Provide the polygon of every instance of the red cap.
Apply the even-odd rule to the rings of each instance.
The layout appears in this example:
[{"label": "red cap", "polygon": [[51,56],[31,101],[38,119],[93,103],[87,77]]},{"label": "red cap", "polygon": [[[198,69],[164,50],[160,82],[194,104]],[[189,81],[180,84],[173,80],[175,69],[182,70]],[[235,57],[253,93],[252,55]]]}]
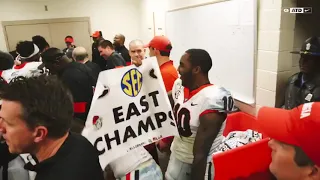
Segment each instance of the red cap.
[{"label": "red cap", "polygon": [[65,42],[68,43],[73,43],[74,42],[73,38],[69,37],[67,38],[65,38]]},{"label": "red cap", "polygon": [[96,31],[91,35],[93,36],[90,36],[95,38],[100,37],[100,31]]},{"label": "red cap", "polygon": [[170,40],[167,37],[163,36],[156,36],[150,41],[151,42],[144,47],[151,47],[161,51],[170,52],[171,50],[172,49]]},{"label": "red cap", "polygon": [[306,154],[316,165],[320,166],[320,107],[320,103],[313,102],[315,103],[307,103],[291,110],[287,110],[274,108],[265,107],[261,108],[258,114],[258,122],[262,132],[266,134],[270,137],[281,142],[300,147]]}]

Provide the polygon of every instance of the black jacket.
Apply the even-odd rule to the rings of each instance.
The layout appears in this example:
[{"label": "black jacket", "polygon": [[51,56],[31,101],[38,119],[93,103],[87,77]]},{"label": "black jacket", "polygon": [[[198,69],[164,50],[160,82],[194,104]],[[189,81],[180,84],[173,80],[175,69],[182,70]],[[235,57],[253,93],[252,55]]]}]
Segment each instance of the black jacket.
[{"label": "black jacket", "polygon": [[103,173],[99,161],[98,156],[98,152],[86,138],[80,135],[70,133],[69,135],[63,144],[59,149],[55,155],[39,163],[35,156],[34,158],[35,165],[31,164],[30,162],[25,165],[25,169],[33,171],[37,173],[35,180],[103,180]]},{"label": "black jacket", "polygon": [[99,66],[102,71],[105,70],[107,62],[105,60],[102,56],[101,57],[98,49],[98,43],[93,43],[92,46],[92,62],[93,62],[99,65]]},{"label": "black jacket", "polygon": [[298,73],[289,78],[285,94],[284,104],[283,108],[288,109],[292,109],[302,104],[310,102],[319,102],[320,100],[320,75],[316,76],[312,80],[302,83],[302,73]]},{"label": "black jacket", "polygon": [[[69,89],[70,90],[73,97],[74,102],[75,112],[74,117],[82,120],[85,122],[89,111],[93,95],[93,89],[96,84],[97,80],[93,74],[90,68],[83,64],[76,62],[72,62],[67,65],[63,71],[58,74],[59,77],[62,81]],[[81,110],[81,109],[85,109],[86,110]]]},{"label": "black jacket", "polygon": [[114,52],[107,58],[106,62],[107,60],[107,64],[106,68],[107,70],[116,68],[117,67],[127,66],[126,65],[126,63],[122,56],[116,52]]},{"label": "black jacket", "polygon": [[[2,173],[0,176],[3,176],[0,179],[7,180],[8,178],[8,164],[9,162],[17,157],[17,155],[11,154],[9,151],[8,147],[6,143],[0,143],[0,169],[3,168]],[[0,138],[1,140],[1,136]]]},{"label": "black jacket", "polygon": [[92,72],[96,79],[98,79],[99,74],[101,71],[100,66],[93,62],[89,61],[88,61],[84,64],[87,66],[92,70]]},{"label": "black jacket", "polygon": [[124,46],[118,46],[120,47],[116,47],[115,50],[117,53],[121,55],[127,64],[130,63],[131,63],[131,57],[130,57],[128,49]]}]

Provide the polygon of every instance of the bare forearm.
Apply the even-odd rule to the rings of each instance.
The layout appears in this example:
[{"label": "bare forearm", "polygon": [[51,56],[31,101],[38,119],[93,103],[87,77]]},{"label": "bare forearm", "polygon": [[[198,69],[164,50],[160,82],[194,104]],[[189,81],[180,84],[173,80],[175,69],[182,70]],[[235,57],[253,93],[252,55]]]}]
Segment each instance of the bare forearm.
[{"label": "bare forearm", "polygon": [[225,117],[224,115],[220,116],[222,115],[214,113],[209,113],[200,117],[200,125],[198,128],[197,134],[195,140],[193,151],[194,157],[194,161],[193,161],[191,174],[192,180],[202,180],[204,179],[207,163],[207,158],[209,155],[211,147],[220,130],[220,129]]},{"label": "bare forearm", "polygon": [[195,157],[192,165],[191,174],[191,180],[200,180],[204,179],[206,169],[207,161],[207,157],[204,155],[200,155],[202,156]]},{"label": "bare forearm", "polygon": [[116,177],[115,179],[114,174],[110,166],[108,166],[105,168],[104,175],[107,180],[116,180]]}]

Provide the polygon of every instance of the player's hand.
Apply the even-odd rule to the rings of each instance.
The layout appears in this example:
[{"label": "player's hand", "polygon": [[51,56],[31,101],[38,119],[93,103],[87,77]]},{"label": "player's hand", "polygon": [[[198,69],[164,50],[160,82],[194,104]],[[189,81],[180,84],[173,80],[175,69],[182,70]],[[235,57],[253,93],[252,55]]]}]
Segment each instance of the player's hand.
[{"label": "player's hand", "polygon": [[136,58],[132,60],[132,64],[133,64],[138,67],[142,65],[142,60],[138,58]]},{"label": "player's hand", "polygon": [[160,152],[169,152],[170,150],[170,145],[161,140],[160,140],[156,142],[156,146]]}]

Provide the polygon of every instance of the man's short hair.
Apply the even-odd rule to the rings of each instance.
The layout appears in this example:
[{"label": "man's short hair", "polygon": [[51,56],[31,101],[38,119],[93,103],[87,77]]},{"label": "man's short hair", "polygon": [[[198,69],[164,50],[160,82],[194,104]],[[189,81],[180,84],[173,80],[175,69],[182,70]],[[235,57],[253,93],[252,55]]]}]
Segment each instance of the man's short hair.
[{"label": "man's short hair", "polygon": [[21,77],[12,80],[9,85],[6,86],[1,94],[1,98],[8,101],[12,101],[19,102],[23,109],[21,118],[26,122],[28,128],[33,129],[38,126],[45,126],[48,130],[48,137],[55,138],[59,138],[63,136],[68,132],[70,128],[73,115],[73,106],[72,97],[70,93],[56,76],[43,76],[27,78]]},{"label": "man's short hair", "polygon": [[130,47],[131,46],[136,45],[140,45],[144,47],[144,45],[143,41],[139,39],[134,39],[136,40],[132,40],[129,44],[129,49]]},{"label": "man's short hair", "polygon": [[121,42],[122,40],[124,44],[126,38],[125,37],[123,34],[118,34],[118,36],[120,36]]},{"label": "man's short hair", "polygon": [[169,46],[168,44],[166,48],[171,51],[161,51],[160,49],[160,54],[161,56],[165,56],[170,57],[171,52],[172,48],[172,46],[170,43]]},{"label": "man's short hair", "polygon": [[189,54],[189,59],[192,65],[195,66],[200,66],[201,69],[204,74],[208,74],[212,66],[212,60],[208,52],[202,49],[190,49],[185,52],[188,54]]},{"label": "man's short hair", "polygon": [[12,56],[8,53],[7,53],[0,51],[0,70],[5,70],[10,69],[12,68],[14,64],[14,60]]},{"label": "man's short hair", "polygon": [[35,50],[34,43],[31,41],[20,41],[16,46],[16,50],[18,54],[19,54],[23,57],[28,57],[33,54],[34,50]]},{"label": "man's short hair", "polygon": [[312,166],[314,165],[313,161],[308,157],[300,147],[294,146],[293,146],[295,150],[295,154],[294,159],[295,162],[299,167]]},{"label": "man's short hair", "polygon": [[73,38],[73,37],[69,35],[65,37],[65,39],[70,38],[74,39]]},{"label": "man's short hair", "polygon": [[72,56],[75,61],[82,61],[86,59],[87,57],[88,59],[88,54],[85,48],[83,47],[76,47],[73,51]]},{"label": "man's short hair", "polygon": [[101,47],[104,48],[104,49],[108,47],[112,49],[114,49],[113,43],[111,41],[107,40],[104,40],[99,42],[99,46],[97,47]]},{"label": "man's short hair", "polygon": [[48,43],[45,38],[39,35],[35,35],[37,36],[33,36],[32,39],[33,43],[37,45],[41,53],[42,52],[47,48],[50,47]]},{"label": "man's short hair", "polygon": [[51,48],[50,48],[41,54],[42,60],[44,62],[56,63],[60,62],[62,58],[68,58],[64,52],[63,54],[63,51],[57,48],[53,48],[55,47]]}]

